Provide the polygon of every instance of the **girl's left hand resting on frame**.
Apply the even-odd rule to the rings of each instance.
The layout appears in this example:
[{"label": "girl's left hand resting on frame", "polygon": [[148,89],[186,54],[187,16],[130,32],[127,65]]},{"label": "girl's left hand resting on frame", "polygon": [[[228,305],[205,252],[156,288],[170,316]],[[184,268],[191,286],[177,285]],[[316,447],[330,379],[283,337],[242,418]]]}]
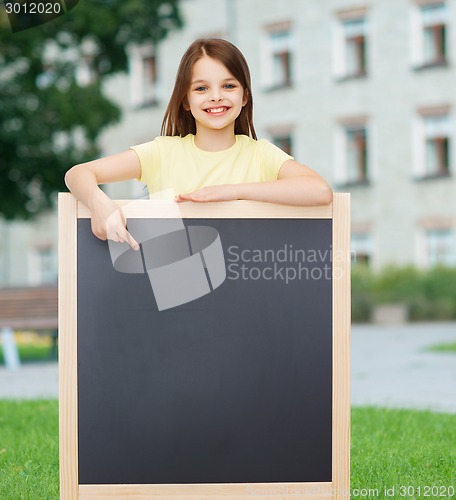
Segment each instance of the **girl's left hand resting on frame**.
[{"label": "girl's left hand resting on frame", "polygon": [[184,201],[203,202],[224,201],[239,200],[237,189],[238,185],[232,184],[222,184],[224,185],[207,186],[187,194],[179,194],[175,197],[175,201],[179,203]]},{"label": "girl's left hand resting on frame", "polygon": [[199,202],[231,201],[240,199],[262,201],[283,204],[306,206],[328,205],[332,200],[333,193],[327,182],[318,174],[308,167],[293,160],[287,160],[281,167],[276,181],[244,183],[240,184],[227,184],[205,187],[190,193],[179,194],[174,198],[177,203],[188,201]]}]

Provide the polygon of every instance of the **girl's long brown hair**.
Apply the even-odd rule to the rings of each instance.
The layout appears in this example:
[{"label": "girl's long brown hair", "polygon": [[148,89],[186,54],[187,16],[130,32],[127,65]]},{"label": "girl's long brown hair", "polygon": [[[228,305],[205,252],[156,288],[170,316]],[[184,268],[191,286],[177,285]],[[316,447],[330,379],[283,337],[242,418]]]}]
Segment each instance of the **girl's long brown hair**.
[{"label": "girl's long brown hair", "polygon": [[235,134],[243,134],[257,139],[253,123],[253,103],[250,74],[247,62],[239,49],[226,40],[213,38],[199,39],[192,43],[183,56],[178,69],[174,89],[164,116],[161,129],[161,135],[182,137],[190,133],[196,134],[196,124],[193,115],[185,109],[183,104],[190,86],[193,66],[202,56],[208,56],[222,63],[227,69],[240,83],[244,89],[247,100],[235,122]]}]

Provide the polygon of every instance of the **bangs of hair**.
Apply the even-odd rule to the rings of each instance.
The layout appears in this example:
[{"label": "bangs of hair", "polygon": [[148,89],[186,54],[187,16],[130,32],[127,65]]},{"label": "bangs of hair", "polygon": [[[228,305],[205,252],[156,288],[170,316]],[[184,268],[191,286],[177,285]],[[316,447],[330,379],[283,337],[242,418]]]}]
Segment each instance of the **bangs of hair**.
[{"label": "bangs of hair", "polygon": [[193,66],[201,57],[208,56],[222,63],[227,69],[241,84],[247,97],[247,103],[243,106],[239,115],[235,121],[235,134],[242,134],[257,139],[253,124],[253,102],[250,73],[247,62],[239,49],[229,42],[222,39],[211,38],[207,39],[199,39],[191,44],[181,59],[177,73],[175,85],[162,122],[161,135],[182,137],[190,133],[196,134],[196,122],[190,111],[185,110],[184,103],[191,81]]}]

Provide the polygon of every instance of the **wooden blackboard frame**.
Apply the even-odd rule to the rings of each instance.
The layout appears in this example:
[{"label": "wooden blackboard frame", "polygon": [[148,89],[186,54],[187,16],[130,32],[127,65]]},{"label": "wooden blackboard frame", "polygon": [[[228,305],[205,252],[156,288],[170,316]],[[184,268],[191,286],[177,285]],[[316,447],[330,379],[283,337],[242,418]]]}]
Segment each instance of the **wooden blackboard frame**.
[{"label": "wooden blackboard frame", "polygon": [[[78,445],[77,324],[77,218],[90,218],[90,211],[70,193],[59,193],[59,415],[60,437],[60,497],[65,500],[89,498],[93,499],[130,497],[184,500],[216,499],[230,500],[255,497],[250,486],[265,491],[276,490],[276,499],[299,498],[308,500],[349,498],[350,484],[350,249],[350,195],[346,193],[336,193],[330,205],[321,207],[298,207],[250,201],[236,201],[199,204],[188,202],[179,205],[182,218],[285,218],[332,219],[333,227],[333,278],[332,282],[333,312],[333,369],[332,466],[333,476],[331,482],[293,483],[166,484],[138,484],[80,485],[78,481]],[[155,217],[159,218],[174,217],[167,209],[168,204],[157,200],[116,200],[123,208],[126,217],[145,218]]]}]

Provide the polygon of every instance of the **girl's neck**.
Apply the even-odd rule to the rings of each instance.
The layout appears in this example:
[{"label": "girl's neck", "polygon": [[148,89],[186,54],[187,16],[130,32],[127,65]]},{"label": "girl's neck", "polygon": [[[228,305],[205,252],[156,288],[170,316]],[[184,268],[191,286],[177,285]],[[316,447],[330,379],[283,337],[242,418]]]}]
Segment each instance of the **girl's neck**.
[{"label": "girl's neck", "polygon": [[223,129],[207,129],[205,128],[198,130],[198,126],[194,139],[195,145],[200,149],[210,152],[222,151],[231,148],[236,142],[236,138],[234,132],[234,126],[232,127],[227,127]]}]

